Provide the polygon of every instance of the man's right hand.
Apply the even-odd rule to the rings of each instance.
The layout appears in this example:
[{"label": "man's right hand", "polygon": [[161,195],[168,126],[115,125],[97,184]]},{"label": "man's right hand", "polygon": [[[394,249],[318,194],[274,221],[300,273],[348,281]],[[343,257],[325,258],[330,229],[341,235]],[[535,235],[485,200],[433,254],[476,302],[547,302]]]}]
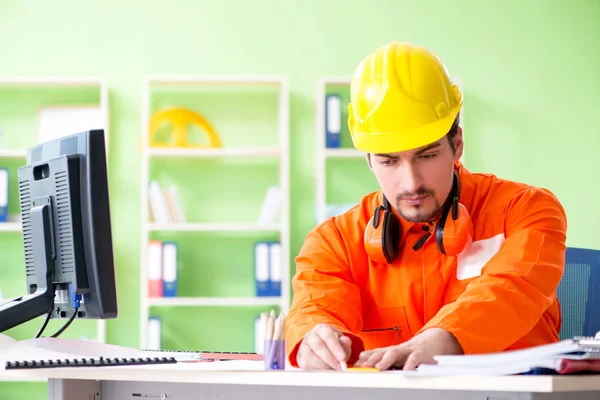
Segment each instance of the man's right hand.
[{"label": "man's right hand", "polygon": [[324,324],[319,324],[306,334],[298,349],[297,358],[298,366],[302,369],[341,369],[341,362],[346,362],[350,356],[351,352],[351,339],[345,335],[335,327]]}]

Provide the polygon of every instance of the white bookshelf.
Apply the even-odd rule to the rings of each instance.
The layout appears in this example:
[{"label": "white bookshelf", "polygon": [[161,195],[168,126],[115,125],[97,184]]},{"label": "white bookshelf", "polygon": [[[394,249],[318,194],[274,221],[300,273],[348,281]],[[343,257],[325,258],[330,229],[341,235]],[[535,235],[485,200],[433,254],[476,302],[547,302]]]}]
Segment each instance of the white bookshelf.
[{"label": "white bookshelf", "polygon": [[[108,83],[106,77],[93,76],[0,76],[0,92],[7,89],[12,90],[39,88],[79,88],[97,88],[99,92],[99,103],[103,116],[106,141],[108,147],[110,133]],[[14,164],[14,160],[20,160],[22,166],[26,164],[27,152],[26,148],[35,145],[36,133],[31,132],[31,141],[23,148],[0,148],[0,164],[5,160]],[[22,233],[22,227],[20,222],[14,222],[0,223],[0,233]],[[96,331],[94,341],[106,343],[106,322],[99,319],[96,323]],[[3,379],[2,382],[45,382],[47,379],[28,378]],[[26,294],[24,281],[25,277],[25,268],[23,259],[23,282],[22,295]],[[12,129],[7,129],[2,135],[10,135]],[[10,187],[9,190],[18,190],[18,187]],[[32,114],[31,119],[37,118],[36,114]],[[9,297],[0,301],[10,301]],[[51,106],[55,104],[47,104]]]},{"label": "white bookshelf", "polygon": [[[141,227],[140,250],[141,259],[140,270],[140,345],[143,349],[148,346],[148,321],[152,307],[251,307],[272,306],[279,307],[284,314],[289,311],[290,285],[290,229],[289,212],[290,192],[289,171],[290,167],[289,144],[289,86],[287,76],[231,76],[157,75],[145,77],[142,87],[142,108],[141,117],[142,131],[140,201]],[[281,296],[273,297],[165,297],[157,298],[148,296],[148,280],[147,276],[148,260],[147,245],[152,233],[188,232],[191,234],[203,232],[225,232],[231,235],[251,233],[276,233],[281,244],[282,285]],[[234,159],[241,164],[244,159],[255,160],[269,159],[278,163],[278,184],[282,191],[281,207],[278,222],[274,224],[265,224],[242,222],[215,222],[157,223],[149,220],[148,189],[151,165],[154,160],[167,158],[174,159]],[[175,87],[184,88],[187,93],[199,89],[197,96],[202,96],[202,89],[224,87],[231,89],[256,87],[261,88],[273,88],[278,92],[277,115],[277,144],[265,147],[228,146],[225,143],[223,148],[189,148],[149,147],[149,122],[152,113],[152,92],[166,87]],[[248,335],[253,335],[254,326],[248,326]],[[249,268],[253,268],[253,260],[248,261]],[[186,188],[177,188],[181,193]],[[217,125],[219,121],[210,121]]]}]

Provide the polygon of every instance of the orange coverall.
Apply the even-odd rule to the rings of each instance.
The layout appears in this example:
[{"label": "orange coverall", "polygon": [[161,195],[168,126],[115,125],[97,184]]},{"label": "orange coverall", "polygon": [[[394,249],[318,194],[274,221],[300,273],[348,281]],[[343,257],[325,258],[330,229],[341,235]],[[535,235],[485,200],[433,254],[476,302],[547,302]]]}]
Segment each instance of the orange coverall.
[{"label": "orange coverall", "polygon": [[413,246],[425,233],[427,223],[410,223],[401,218],[402,233],[399,258],[392,264],[378,264],[369,259],[363,246],[364,230],[377,205],[382,204],[382,192],[374,192],[364,197],[360,203],[344,214],[329,219],[310,231],[296,260],[296,273],[292,281],[294,297],[286,322],[285,334],[287,355],[291,364],[297,366],[296,354],[304,335],[318,324],[332,324],[352,339],[352,353],[348,361],[354,363],[361,351],[402,343],[427,328],[438,327],[451,332],[458,340],[466,354],[500,351],[523,348],[557,341],[561,325],[560,307],[556,298],[556,290],[563,273],[566,248],[566,215],[558,200],[548,191],[523,184],[499,179],[493,175],[471,173],[456,161],[461,190],[460,201],[469,211],[473,224],[473,242],[460,256],[443,256],[437,249],[433,234],[419,250],[413,250]]}]

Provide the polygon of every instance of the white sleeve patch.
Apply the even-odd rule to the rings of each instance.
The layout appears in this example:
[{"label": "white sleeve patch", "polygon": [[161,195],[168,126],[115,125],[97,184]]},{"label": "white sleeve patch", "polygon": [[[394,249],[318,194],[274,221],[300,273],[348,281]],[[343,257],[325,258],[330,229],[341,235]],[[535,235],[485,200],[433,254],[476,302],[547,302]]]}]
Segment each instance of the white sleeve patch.
[{"label": "white sleeve patch", "polygon": [[462,253],[457,256],[457,279],[462,280],[480,276],[483,268],[489,261],[500,249],[505,240],[504,234],[499,234],[490,238],[476,241],[473,241]]}]

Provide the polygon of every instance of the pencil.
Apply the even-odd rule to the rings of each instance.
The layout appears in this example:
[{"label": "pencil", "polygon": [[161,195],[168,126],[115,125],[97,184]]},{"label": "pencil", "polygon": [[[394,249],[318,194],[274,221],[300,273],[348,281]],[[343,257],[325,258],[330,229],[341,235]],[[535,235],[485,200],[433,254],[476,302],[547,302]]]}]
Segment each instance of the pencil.
[{"label": "pencil", "polygon": [[271,310],[271,311],[267,319],[267,328],[265,334],[266,341],[267,340],[272,340],[273,338],[275,319],[275,315],[274,310]]}]

